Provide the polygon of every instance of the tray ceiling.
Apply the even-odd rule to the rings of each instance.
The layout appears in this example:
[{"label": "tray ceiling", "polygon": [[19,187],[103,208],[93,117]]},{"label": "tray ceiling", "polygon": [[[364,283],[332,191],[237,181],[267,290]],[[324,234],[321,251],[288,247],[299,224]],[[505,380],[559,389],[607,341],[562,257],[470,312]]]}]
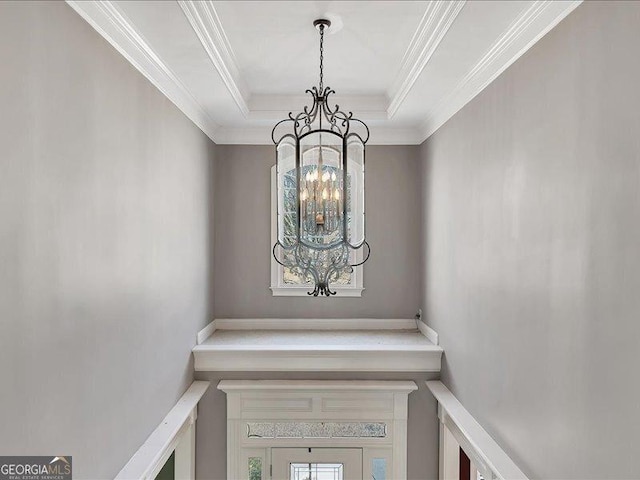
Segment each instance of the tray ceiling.
[{"label": "tray ceiling", "polygon": [[334,22],[325,39],[325,83],[338,91],[333,100],[371,126],[371,144],[420,144],[577,6],[581,1],[332,1],[291,2],[287,1],[74,1],[67,2],[216,143],[269,144],[272,124],[310,103],[305,91],[318,82],[318,34],[311,24],[315,18],[326,17]]}]

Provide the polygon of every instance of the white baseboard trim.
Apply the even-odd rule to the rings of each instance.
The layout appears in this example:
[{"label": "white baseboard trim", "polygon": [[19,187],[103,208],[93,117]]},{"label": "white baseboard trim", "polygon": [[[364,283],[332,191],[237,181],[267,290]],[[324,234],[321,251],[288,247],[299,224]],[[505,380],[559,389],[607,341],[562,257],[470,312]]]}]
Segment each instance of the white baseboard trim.
[{"label": "white baseboard trim", "polygon": [[439,337],[436,331],[434,330],[421,320],[420,319],[417,323],[418,328],[423,335],[430,341],[435,345],[439,345]]},{"label": "white baseboard trim", "polygon": [[198,345],[202,344],[205,340],[213,334],[216,329],[216,320],[213,320],[208,324],[201,330],[197,333],[196,344]]}]

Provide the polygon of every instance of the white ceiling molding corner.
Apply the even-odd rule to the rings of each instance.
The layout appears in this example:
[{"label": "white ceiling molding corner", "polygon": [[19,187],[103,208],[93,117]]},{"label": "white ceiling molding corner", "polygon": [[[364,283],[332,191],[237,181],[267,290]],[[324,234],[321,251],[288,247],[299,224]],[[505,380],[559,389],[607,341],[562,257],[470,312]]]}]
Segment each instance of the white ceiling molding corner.
[{"label": "white ceiling molding corner", "polygon": [[387,114],[390,119],[395,115],[413,86],[465,4],[465,0],[444,1],[438,0],[430,3],[422,18],[402,61],[400,70],[388,94],[390,100],[387,110]]},{"label": "white ceiling molding corner", "polygon": [[241,79],[233,51],[212,2],[207,2],[188,0],[179,0],[178,3],[214,66],[220,75],[229,92],[245,118],[249,117],[248,92]]},{"label": "white ceiling molding corner", "polygon": [[428,116],[421,128],[422,133],[420,143],[424,141],[435,132],[502,73],[580,4],[582,0],[561,1],[553,0],[540,0],[532,3],[530,7],[526,9],[494,43],[486,53],[474,66],[457,85],[451,93],[440,101]]},{"label": "white ceiling molding corner", "polygon": [[67,0],[67,4],[85,20],[157,88],[210,138],[215,143],[219,127],[174,74],[165,64],[132,25],[123,13],[110,0],[92,1]]}]

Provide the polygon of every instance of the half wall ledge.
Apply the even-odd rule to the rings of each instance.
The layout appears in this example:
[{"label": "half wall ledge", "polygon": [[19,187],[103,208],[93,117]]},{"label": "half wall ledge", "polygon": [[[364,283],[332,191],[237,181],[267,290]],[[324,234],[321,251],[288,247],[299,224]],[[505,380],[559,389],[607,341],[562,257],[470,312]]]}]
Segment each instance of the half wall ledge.
[{"label": "half wall ledge", "polygon": [[443,349],[431,340],[437,341],[437,335],[425,325],[411,319],[216,319],[198,334],[198,344],[193,348],[195,371],[268,371],[273,372],[294,371],[400,372],[440,372]]}]

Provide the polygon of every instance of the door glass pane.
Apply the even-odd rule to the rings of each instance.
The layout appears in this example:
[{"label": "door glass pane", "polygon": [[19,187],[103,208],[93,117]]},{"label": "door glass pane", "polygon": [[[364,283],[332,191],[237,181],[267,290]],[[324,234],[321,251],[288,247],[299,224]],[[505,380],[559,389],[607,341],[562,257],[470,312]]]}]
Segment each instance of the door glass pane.
[{"label": "door glass pane", "polygon": [[334,463],[291,463],[291,469],[290,480],[344,480],[344,464]]}]

